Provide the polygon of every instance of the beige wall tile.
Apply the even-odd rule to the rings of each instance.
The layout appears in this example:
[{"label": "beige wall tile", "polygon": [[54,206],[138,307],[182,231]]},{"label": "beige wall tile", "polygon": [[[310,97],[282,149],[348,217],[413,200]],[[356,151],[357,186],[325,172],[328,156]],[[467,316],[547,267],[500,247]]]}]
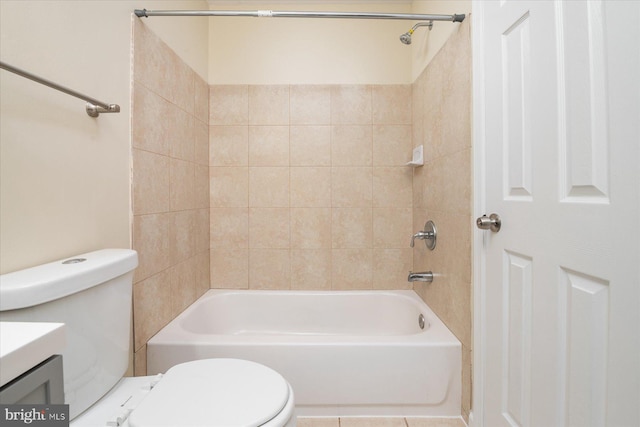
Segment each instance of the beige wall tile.
[{"label": "beige wall tile", "polygon": [[327,167],[292,167],[290,170],[290,207],[331,207],[331,169]]},{"label": "beige wall tile", "polygon": [[200,165],[209,166],[209,126],[205,123],[201,122],[198,120],[194,120],[194,132],[195,136],[194,149],[194,162]]},{"label": "beige wall tile", "polygon": [[412,284],[407,281],[408,272],[412,270],[412,251],[409,247],[405,249],[373,249],[373,288],[382,290],[393,289],[408,290],[412,289]]},{"label": "beige wall tile", "polygon": [[210,246],[210,217],[209,219],[210,209],[198,209],[194,211],[195,224],[194,233],[194,255],[208,250]]},{"label": "beige wall tile", "polygon": [[249,181],[249,169],[246,167],[210,167],[210,199],[212,207],[248,207]]},{"label": "beige wall tile", "polygon": [[249,280],[251,289],[290,289],[290,251],[287,249],[249,249]]},{"label": "beige wall tile", "polygon": [[249,250],[241,248],[237,249],[213,248],[210,251],[210,260],[211,288],[246,289],[249,287]]},{"label": "beige wall tile", "polygon": [[164,53],[166,60],[164,65],[167,78],[166,77],[161,88],[164,97],[191,115],[194,115],[195,87],[195,72],[185,63],[179,58],[177,54],[167,47]]},{"label": "beige wall tile", "polygon": [[196,255],[196,276],[195,280],[196,295],[198,297],[202,296],[204,293],[210,289],[210,270],[209,266],[210,262],[210,254],[208,249]]},{"label": "beige wall tile", "polygon": [[290,166],[331,166],[331,126],[290,126]]},{"label": "beige wall tile", "polygon": [[195,210],[188,210],[186,211],[179,211],[167,213],[169,220],[170,263],[174,265],[183,261],[192,256],[195,252]]},{"label": "beige wall tile", "polygon": [[364,85],[337,85],[331,87],[331,123],[335,125],[338,124],[371,124],[372,120],[371,87]]},{"label": "beige wall tile", "polygon": [[139,351],[146,343],[149,339],[170,321],[172,317],[171,306],[171,279],[168,269],[140,282],[135,283],[133,287],[133,315],[135,320],[134,327],[134,351]]},{"label": "beige wall tile", "polygon": [[412,207],[412,169],[405,167],[373,167],[373,207]]},{"label": "beige wall tile", "polygon": [[332,207],[370,207],[372,203],[372,168],[368,167],[332,167],[331,172],[331,180],[332,202]]},{"label": "beige wall tile", "polygon": [[374,124],[411,124],[412,116],[412,90],[411,85],[376,85],[372,87],[372,115]]},{"label": "beige wall tile", "polygon": [[289,207],[289,168],[285,167],[249,167],[249,207]]},{"label": "beige wall tile", "polygon": [[249,166],[289,166],[289,126],[249,126]]},{"label": "beige wall tile", "polygon": [[288,249],[290,246],[290,216],[288,208],[249,208],[249,248],[273,248]]},{"label": "beige wall tile", "polygon": [[428,191],[425,192],[425,198],[426,206],[447,212],[464,213],[471,213],[471,149],[465,149],[465,150],[449,155],[440,158],[436,161],[429,162],[426,166],[426,180],[428,184]]},{"label": "beige wall tile", "polygon": [[190,258],[169,268],[171,279],[171,302],[172,318],[174,318],[192,303],[196,300],[196,258]]},{"label": "beige wall tile", "polygon": [[194,115],[197,120],[203,123],[208,124],[209,120],[209,87],[206,81],[196,74],[194,80]]},{"label": "beige wall tile", "polygon": [[170,179],[170,206],[171,210],[178,210],[191,209],[195,207],[195,164],[190,162],[171,158],[169,167]]},{"label": "beige wall tile", "polygon": [[143,214],[165,212],[169,210],[170,206],[170,184],[169,161],[168,157],[137,149],[133,149],[133,175],[132,179],[133,201],[133,214]]},{"label": "beige wall tile", "polygon": [[331,290],[331,260],[332,258],[330,249],[291,249],[291,289],[306,290]]},{"label": "beige wall tile", "polygon": [[249,248],[249,219],[248,208],[212,208],[210,211],[210,248]]},{"label": "beige wall tile", "polygon": [[332,249],[332,289],[337,290],[347,290],[372,289],[373,254],[372,249]]},{"label": "beige wall tile", "polygon": [[209,125],[246,125],[249,123],[248,116],[248,86],[244,85],[219,85],[217,86],[210,86],[209,111]]},{"label": "beige wall tile", "polygon": [[210,195],[209,188],[209,167],[205,165],[194,164],[194,208],[199,209],[205,209],[209,207],[209,199]]},{"label": "beige wall tile", "polygon": [[342,125],[340,126],[332,126],[331,143],[331,160],[332,166],[372,166],[372,129],[370,125]]},{"label": "beige wall tile", "polygon": [[163,49],[163,43],[143,22],[142,25],[135,25],[134,38],[135,54],[133,58],[134,62],[134,81],[143,83],[146,87],[158,87],[163,85],[163,68],[165,59]]},{"label": "beige wall tile", "polygon": [[209,161],[209,166],[248,166],[249,152],[248,126],[209,126],[209,152],[210,156]]},{"label": "beige wall tile", "polygon": [[248,98],[249,102],[249,125],[289,125],[289,85],[261,85],[259,86],[249,86]]},{"label": "beige wall tile", "polygon": [[332,208],[332,221],[331,226],[332,248],[372,248],[373,231],[372,208]]},{"label": "beige wall tile", "polygon": [[330,86],[314,85],[292,85],[290,88],[290,116],[291,124],[300,125],[307,125],[330,124],[331,120],[331,91]]},{"label": "beige wall tile", "polygon": [[374,125],[372,137],[373,141],[373,166],[403,166],[409,168],[404,165],[412,159],[412,134],[410,125]]},{"label": "beige wall tile", "polygon": [[170,225],[170,219],[169,214],[152,214],[148,215],[135,215],[133,221],[133,249],[138,252],[138,266],[134,274],[136,282],[147,278],[169,267],[170,265],[170,239],[169,235]]},{"label": "beige wall tile", "polygon": [[170,116],[171,104],[163,98],[145,87],[141,83],[135,82],[134,89],[132,111],[132,143],[133,147],[163,155],[169,155],[169,140],[168,136],[170,132],[169,125],[173,122],[165,119]]},{"label": "beige wall tile", "polygon": [[291,208],[290,211],[291,248],[310,249],[331,248],[331,208]]},{"label": "beige wall tile", "polygon": [[195,118],[183,110],[176,106],[172,106],[169,117],[164,117],[161,119],[170,122],[168,137],[169,139],[170,157],[193,162],[195,153]]},{"label": "beige wall tile", "polygon": [[426,174],[426,167],[418,167],[413,169],[413,186],[412,190],[413,196],[413,206],[417,208],[427,208],[425,197],[427,187]]},{"label": "beige wall tile", "polygon": [[412,208],[373,208],[373,248],[410,248],[410,239],[413,234],[412,229]]}]

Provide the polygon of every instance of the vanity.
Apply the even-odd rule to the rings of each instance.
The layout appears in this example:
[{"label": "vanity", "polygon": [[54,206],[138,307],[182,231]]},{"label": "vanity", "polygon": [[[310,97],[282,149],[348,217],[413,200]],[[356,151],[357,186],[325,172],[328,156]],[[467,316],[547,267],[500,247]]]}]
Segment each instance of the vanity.
[{"label": "vanity", "polygon": [[25,322],[0,322],[0,404],[64,404],[63,371],[61,354],[66,342],[63,323]]}]

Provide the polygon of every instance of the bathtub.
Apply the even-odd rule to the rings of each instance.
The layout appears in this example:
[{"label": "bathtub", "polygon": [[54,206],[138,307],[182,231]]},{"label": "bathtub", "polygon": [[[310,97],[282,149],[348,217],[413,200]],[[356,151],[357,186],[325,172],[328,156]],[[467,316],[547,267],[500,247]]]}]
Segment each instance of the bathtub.
[{"label": "bathtub", "polygon": [[[281,373],[293,387],[299,416],[459,416],[461,409],[461,344],[423,301],[412,291],[244,291],[210,290],[150,339],[147,346],[147,371],[149,375],[164,372],[175,364],[198,359],[224,357],[246,359],[266,365]],[[424,316],[424,330],[419,325],[419,315]]]}]

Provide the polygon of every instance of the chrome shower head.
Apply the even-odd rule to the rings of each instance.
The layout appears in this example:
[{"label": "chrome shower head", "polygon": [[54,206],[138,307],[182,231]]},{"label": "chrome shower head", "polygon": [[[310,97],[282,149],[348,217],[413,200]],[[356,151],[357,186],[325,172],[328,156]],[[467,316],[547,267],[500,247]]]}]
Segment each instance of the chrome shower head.
[{"label": "chrome shower head", "polygon": [[411,38],[411,32],[408,32],[403,34],[399,37],[401,42],[407,45],[410,45],[412,41]]},{"label": "chrome shower head", "polygon": [[408,45],[410,45],[412,41],[411,37],[416,28],[423,26],[427,26],[431,30],[433,26],[433,21],[430,21],[426,22],[421,22],[414,25],[409,31],[405,33],[400,36],[400,40],[403,44]]}]

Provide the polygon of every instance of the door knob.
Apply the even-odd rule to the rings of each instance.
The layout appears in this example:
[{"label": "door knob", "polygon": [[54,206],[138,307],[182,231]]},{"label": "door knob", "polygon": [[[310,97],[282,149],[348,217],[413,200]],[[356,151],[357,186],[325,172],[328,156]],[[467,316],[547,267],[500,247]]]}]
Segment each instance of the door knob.
[{"label": "door knob", "polygon": [[490,230],[493,232],[499,232],[501,227],[501,220],[498,214],[493,213],[487,218],[486,214],[482,216],[477,218],[476,224],[479,229],[486,230]]}]

